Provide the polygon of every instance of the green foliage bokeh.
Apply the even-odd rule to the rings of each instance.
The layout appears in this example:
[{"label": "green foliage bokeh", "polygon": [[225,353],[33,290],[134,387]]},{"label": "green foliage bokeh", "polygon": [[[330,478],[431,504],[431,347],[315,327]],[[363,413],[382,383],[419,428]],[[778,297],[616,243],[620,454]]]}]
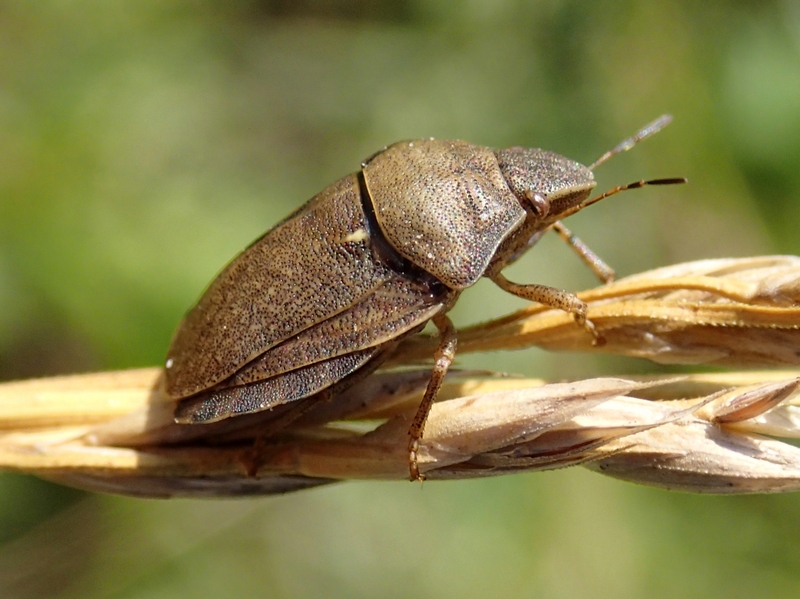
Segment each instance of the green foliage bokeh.
[{"label": "green foliage bokeh", "polygon": [[[540,146],[587,163],[663,112],[676,115],[668,130],[598,169],[599,190],[641,178],[686,175],[690,186],[645,190],[617,197],[570,219],[570,227],[623,275],[683,260],[800,251],[796,231],[800,210],[800,8],[791,1],[603,1],[237,0],[0,2],[0,379],[159,364],[181,315],[226,261],[288,212],[388,142],[417,137],[459,138],[495,147]],[[796,597],[800,591],[800,495],[724,498],[669,493],[626,484],[577,470],[448,484],[349,483],[283,497],[232,502],[148,501],[88,495],[20,475],[0,474],[0,595],[11,597],[485,597]],[[465,358],[459,363],[556,378],[654,369],[641,362],[527,351]],[[514,278],[578,289],[594,285],[591,275],[559,242],[547,239],[513,268]],[[460,300],[453,317],[462,325],[509,312],[522,303],[482,282]]]}]

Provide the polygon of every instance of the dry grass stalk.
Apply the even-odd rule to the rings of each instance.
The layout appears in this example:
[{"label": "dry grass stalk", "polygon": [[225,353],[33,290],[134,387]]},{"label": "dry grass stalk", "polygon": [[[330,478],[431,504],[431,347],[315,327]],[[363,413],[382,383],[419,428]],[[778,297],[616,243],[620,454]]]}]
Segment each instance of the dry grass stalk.
[{"label": "dry grass stalk", "polygon": [[[429,479],[469,478],[582,464],[614,477],[674,489],[715,493],[776,492],[800,489],[800,449],[776,439],[800,437],[800,371],[764,371],[631,379],[605,378],[545,385],[543,381],[461,373],[450,376],[429,419],[419,465]],[[174,425],[171,406],[160,393],[157,368],[0,384],[0,466],[95,490],[150,496],[225,496],[283,492],[349,478],[404,479],[407,475],[406,430],[429,374],[426,369],[384,370],[266,439],[260,433],[282,410],[208,425]],[[581,294],[606,344],[598,348],[566,314],[536,306],[460,332],[459,353],[536,345],[552,349],[608,352],[645,357],[662,362],[800,366],[800,257],[776,257],[694,262],[648,272]],[[432,355],[432,340],[421,336],[404,343],[393,358],[394,366],[424,361]]]}]

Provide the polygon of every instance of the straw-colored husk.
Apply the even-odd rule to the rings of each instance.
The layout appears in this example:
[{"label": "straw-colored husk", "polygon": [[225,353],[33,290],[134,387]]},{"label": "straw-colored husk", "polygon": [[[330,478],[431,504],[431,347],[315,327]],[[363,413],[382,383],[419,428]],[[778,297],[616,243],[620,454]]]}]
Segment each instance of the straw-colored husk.
[{"label": "straw-colored husk", "polygon": [[[0,385],[0,468],[25,472],[83,488],[142,496],[228,496],[284,492],[346,479],[405,479],[408,475],[407,429],[429,375],[427,368],[412,366],[430,359],[437,340],[419,335],[404,341],[385,368],[327,404],[319,404],[291,424],[266,437],[263,432],[291,406],[210,425],[176,425],[172,418],[172,406],[161,394],[158,368],[13,382]],[[487,476],[583,464],[606,475],[665,488],[714,493],[778,492],[800,489],[800,449],[780,439],[800,438],[800,369],[686,375],[682,377],[599,378],[565,383],[457,372],[449,376],[431,413],[420,452],[420,469],[429,480]],[[800,368],[800,257],[777,256],[687,263],[644,273],[580,294],[589,305],[588,315],[606,343],[599,345],[566,314],[534,305],[502,319],[459,331],[459,353],[536,346],[557,350],[604,352],[648,358],[661,363]]]}]

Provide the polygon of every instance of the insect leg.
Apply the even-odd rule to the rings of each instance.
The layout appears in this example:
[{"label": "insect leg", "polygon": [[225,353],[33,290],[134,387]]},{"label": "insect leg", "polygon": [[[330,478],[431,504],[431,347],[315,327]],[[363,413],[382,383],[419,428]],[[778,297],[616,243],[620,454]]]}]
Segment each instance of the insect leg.
[{"label": "insect leg", "polygon": [[421,481],[425,478],[419,471],[417,462],[420,443],[422,438],[427,418],[434,400],[442,384],[444,377],[453,361],[455,356],[457,341],[456,330],[451,320],[444,314],[439,314],[432,319],[440,334],[440,343],[434,356],[435,360],[434,367],[422,401],[413,419],[408,432],[409,438],[409,469],[411,481]]},{"label": "insect leg", "polygon": [[549,307],[560,309],[573,315],[575,321],[592,335],[594,344],[602,344],[602,339],[597,332],[593,323],[586,318],[587,305],[575,295],[567,291],[539,284],[529,284],[523,285],[510,282],[500,273],[496,273],[491,278],[500,288],[518,297],[543,304]]},{"label": "insect leg", "polygon": [[613,282],[616,276],[614,270],[608,265],[583,242],[577,237],[558,220],[552,228],[575,252],[584,263],[589,267],[599,280],[606,284]]}]

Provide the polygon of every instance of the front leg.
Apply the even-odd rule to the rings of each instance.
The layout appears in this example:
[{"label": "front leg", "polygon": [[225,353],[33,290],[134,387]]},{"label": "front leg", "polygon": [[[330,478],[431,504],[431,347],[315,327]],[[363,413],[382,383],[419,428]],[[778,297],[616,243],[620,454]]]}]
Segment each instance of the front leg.
[{"label": "front leg", "polygon": [[539,284],[531,284],[523,285],[514,283],[507,280],[502,273],[496,272],[490,277],[500,288],[512,294],[527,300],[537,302],[549,307],[560,309],[573,315],[575,321],[592,335],[594,345],[602,345],[602,339],[599,335],[593,323],[587,319],[587,305],[574,294],[567,291]]},{"label": "front leg", "polygon": [[616,277],[614,270],[608,265],[583,242],[568,229],[559,221],[556,221],[552,227],[559,236],[578,256],[592,271],[602,283],[608,284],[614,281]]}]

